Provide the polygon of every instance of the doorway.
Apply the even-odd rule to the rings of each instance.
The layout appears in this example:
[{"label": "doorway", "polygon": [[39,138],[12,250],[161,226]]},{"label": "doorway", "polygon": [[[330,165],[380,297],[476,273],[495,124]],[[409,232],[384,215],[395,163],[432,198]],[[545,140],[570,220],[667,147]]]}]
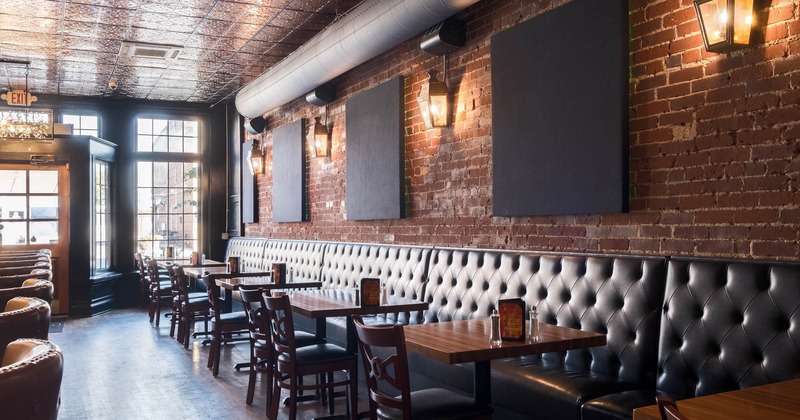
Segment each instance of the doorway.
[{"label": "doorway", "polygon": [[55,163],[46,165],[14,164],[0,164],[0,250],[24,250],[49,249],[51,253],[54,290],[54,298],[51,309],[54,315],[67,314],[69,307],[69,168],[67,163]]}]

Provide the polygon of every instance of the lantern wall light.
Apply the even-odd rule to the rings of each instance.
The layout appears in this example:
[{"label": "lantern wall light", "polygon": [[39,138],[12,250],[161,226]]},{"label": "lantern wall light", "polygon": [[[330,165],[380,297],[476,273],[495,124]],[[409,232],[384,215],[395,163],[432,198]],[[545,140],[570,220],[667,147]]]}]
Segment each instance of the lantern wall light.
[{"label": "lantern wall light", "polygon": [[263,152],[261,149],[261,142],[257,139],[253,138],[252,141],[252,149],[250,150],[248,160],[250,164],[250,172],[254,175],[259,174],[263,174],[264,168],[264,163]]},{"label": "lantern wall light", "polygon": [[752,29],[756,24],[753,10],[754,0],[694,0],[694,5],[705,47],[708,52],[725,52],[750,46],[752,38]]},{"label": "lantern wall light", "polygon": [[417,97],[417,101],[424,124],[427,130],[436,127],[444,127],[448,125],[449,109],[449,92],[446,82],[437,80],[434,70],[430,70],[428,82],[423,84]]},{"label": "lantern wall light", "polygon": [[325,107],[325,123],[321,123],[321,117],[315,117],[315,123],[313,129],[313,140],[315,155],[317,158],[330,156],[330,138],[327,124],[328,114],[327,104]]}]

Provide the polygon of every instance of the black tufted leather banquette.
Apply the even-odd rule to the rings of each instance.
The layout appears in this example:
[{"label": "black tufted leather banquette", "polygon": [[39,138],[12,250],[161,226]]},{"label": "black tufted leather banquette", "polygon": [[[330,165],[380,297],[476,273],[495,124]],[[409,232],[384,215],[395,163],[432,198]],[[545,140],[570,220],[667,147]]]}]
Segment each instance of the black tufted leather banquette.
[{"label": "black tufted leather banquette", "polygon": [[[362,277],[378,277],[386,284],[390,295],[424,299],[430,306],[424,313],[389,314],[370,319],[373,324],[433,322],[488,317],[499,298],[518,297],[539,308],[541,322],[608,334],[606,347],[499,360],[492,363],[492,398],[496,418],[522,418],[597,419],[630,418],[634,407],[653,404],[655,395],[664,394],[679,399],[759,385],[800,376],[800,264],[793,263],[672,258],[623,255],[572,254],[284,240],[278,239],[239,238],[230,241],[227,255],[236,255],[252,261],[251,267],[264,267],[273,262],[286,262],[300,278],[320,280],[326,288],[351,289]],[[472,365],[443,365],[416,354],[408,354],[415,387],[446,386],[472,393]],[[328,319],[328,335],[334,341],[345,342],[344,318]]]},{"label": "black tufted leather banquette", "polygon": [[616,418],[630,418],[635,407],[653,404],[655,394],[664,394],[676,399],[682,399],[755,386],[800,377],[800,264],[792,263],[674,258],[669,262],[665,297],[662,310],[656,390],[641,390],[608,395],[584,404],[583,417],[589,419]]}]

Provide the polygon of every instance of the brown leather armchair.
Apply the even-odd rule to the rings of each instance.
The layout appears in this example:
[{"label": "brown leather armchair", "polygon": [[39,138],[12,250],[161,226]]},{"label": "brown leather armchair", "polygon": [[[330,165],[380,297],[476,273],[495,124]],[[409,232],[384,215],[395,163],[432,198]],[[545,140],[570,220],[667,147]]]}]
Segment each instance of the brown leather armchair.
[{"label": "brown leather armchair", "polygon": [[63,372],[63,357],[59,347],[47,341],[34,339],[21,339],[4,346],[5,354],[0,365],[0,405],[2,409],[4,418],[15,419],[57,419],[60,402],[60,388]]},{"label": "brown leather armchair", "polygon": [[30,338],[47,339],[51,315],[50,305],[46,302],[40,299],[31,297],[15,297],[8,301],[4,312],[0,313],[0,358],[2,358],[7,344],[19,338]]},{"label": "brown leather armchair", "polygon": [[52,282],[46,280],[34,279],[28,279],[23,281],[19,287],[15,287],[0,289],[0,308],[5,308],[8,301],[15,297],[35,297],[43,300],[50,304],[51,304],[54,296],[54,286]]}]

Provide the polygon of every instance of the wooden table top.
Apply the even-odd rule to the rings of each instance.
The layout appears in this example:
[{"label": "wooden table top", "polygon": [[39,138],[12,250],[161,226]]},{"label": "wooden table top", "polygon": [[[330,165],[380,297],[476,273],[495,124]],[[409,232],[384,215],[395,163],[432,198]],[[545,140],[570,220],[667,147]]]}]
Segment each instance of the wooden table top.
[{"label": "wooden table top", "polygon": [[265,279],[255,278],[250,277],[240,278],[236,278],[221,278],[215,280],[216,285],[227,290],[238,290],[243,286],[251,286],[266,290],[281,289],[297,289],[308,288],[310,289],[322,287],[322,282],[301,282],[281,283],[277,284]]},{"label": "wooden table top", "polygon": [[177,264],[185,269],[189,268],[210,267],[227,267],[226,263],[214,260],[209,259],[205,259],[202,264],[190,264],[190,258],[182,258],[180,259],[175,259],[157,260],[157,265],[162,268],[166,268],[170,265]]},{"label": "wooden table top", "polygon": [[195,278],[199,278],[208,276],[215,280],[223,278],[236,278],[259,277],[271,277],[272,271],[254,272],[250,272],[230,273],[225,265],[220,267],[190,267],[184,268],[184,273],[188,276]]},{"label": "wooden table top", "polygon": [[[772,420],[793,419],[800,419],[800,378],[786,381],[755,387],[677,401],[677,405],[682,414],[691,419],[713,420],[718,419],[755,419],[759,418]],[[661,420],[657,405],[635,408],[632,416],[634,420]]]},{"label": "wooden table top", "polygon": [[500,347],[492,347],[490,343],[490,320],[485,318],[466,320],[409,325],[404,326],[404,331],[407,350],[446,364],[455,364],[489,360],[518,356],[606,345],[606,335],[540,323],[541,341],[531,343],[504,341]]},{"label": "wooden table top", "polygon": [[311,318],[322,318],[343,316],[388,313],[423,310],[428,309],[428,303],[409,299],[389,297],[387,304],[378,306],[356,306],[352,291],[325,289],[323,290],[301,291],[294,291],[290,293],[290,301],[295,312]]}]

